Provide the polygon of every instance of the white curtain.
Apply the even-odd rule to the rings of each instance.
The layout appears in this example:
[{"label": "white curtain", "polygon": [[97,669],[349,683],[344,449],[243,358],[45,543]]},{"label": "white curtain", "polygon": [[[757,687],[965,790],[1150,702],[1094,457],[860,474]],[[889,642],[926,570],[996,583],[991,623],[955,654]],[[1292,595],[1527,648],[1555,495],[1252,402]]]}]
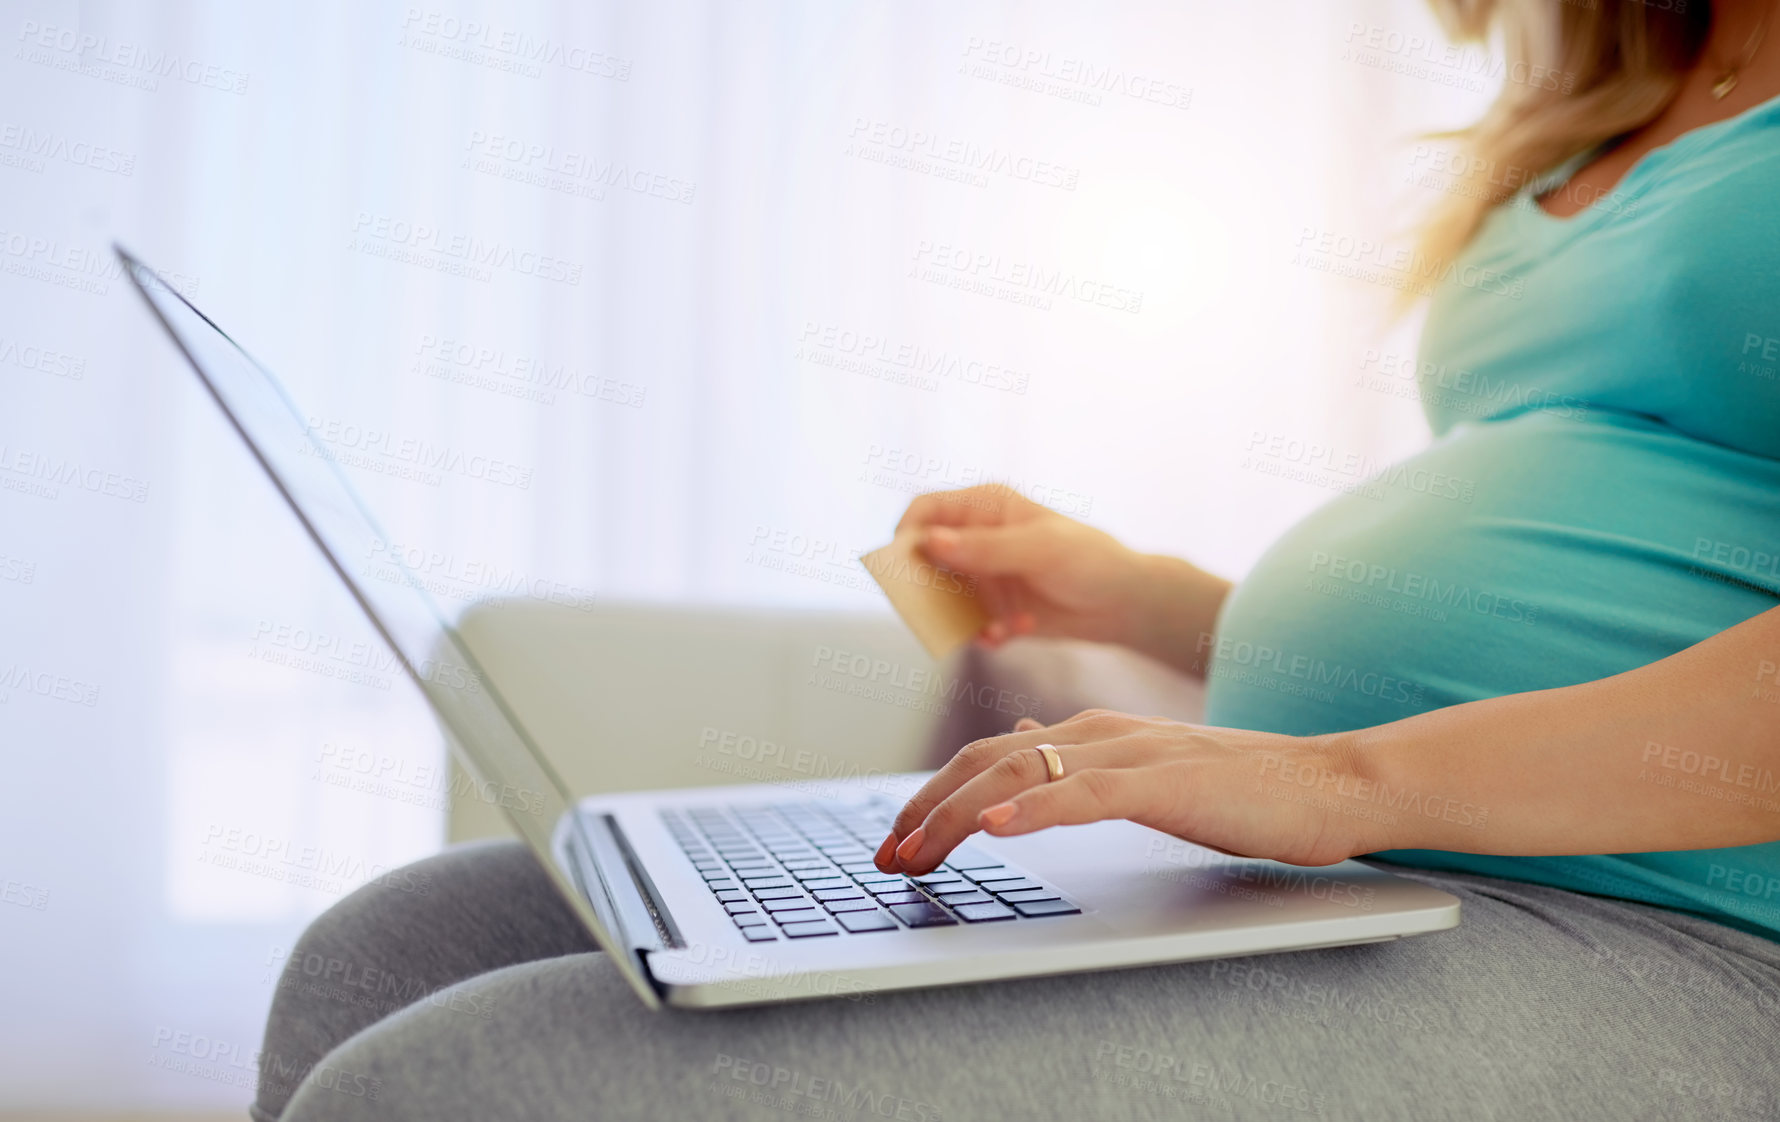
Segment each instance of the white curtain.
[{"label": "white curtain", "polygon": [[[1435,32],[1410,0],[993,4],[690,3],[211,4],[25,1],[8,6],[0,84],[0,756],[9,779],[0,828],[0,1107],[236,1108],[247,1100],[271,979],[303,923],[357,883],[436,849],[443,838],[436,728],[110,261],[113,237],[152,262],[287,383],[385,519],[389,554],[417,562],[448,603],[502,588],[559,596],[880,609],[874,596],[820,577],[883,540],[912,493],[998,478],[1125,537],[1238,576],[1277,532],[1332,493],[1256,463],[1253,446],[1316,443],[1389,458],[1426,439],[1401,377],[1360,378],[1413,348],[1413,326],[1385,319],[1393,273],[1369,268],[1366,246],[1396,239],[1442,186],[1413,134],[1475,113],[1487,82],[1417,47]],[[757,562],[763,553],[809,561],[804,576]]]}]

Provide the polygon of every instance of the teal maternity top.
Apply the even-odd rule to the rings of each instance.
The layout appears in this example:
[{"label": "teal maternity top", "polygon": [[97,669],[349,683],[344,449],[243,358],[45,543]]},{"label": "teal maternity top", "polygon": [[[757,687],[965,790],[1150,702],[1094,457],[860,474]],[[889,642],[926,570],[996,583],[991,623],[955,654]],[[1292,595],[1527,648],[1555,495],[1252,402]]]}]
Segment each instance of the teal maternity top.
[{"label": "teal maternity top", "polygon": [[[1319,465],[1330,484],[1353,484],[1278,540],[1224,604],[1209,670],[1208,723],[1305,735],[1369,726],[1455,703],[1594,680],[1657,661],[1780,604],[1780,98],[1690,133],[1642,157],[1612,193],[1572,218],[1553,218],[1531,202],[1581,159],[1496,210],[1433,297],[1413,372],[1435,440],[1423,453],[1361,481],[1348,462]],[[1780,842],[1728,849],[1590,856],[1512,857],[1401,850],[1379,855],[1400,863],[1513,878],[1688,910],[1780,940]],[[1730,804],[1769,806],[1780,829],[1780,773],[1714,757],[1712,743],[1631,745],[1626,765],[1644,781],[1673,788],[1677,812],[1710,816]],[[1438,813],[1458,822],[1488,819],[1459,792],[1416,792],[1426,802],[1358,808],[1360,813]],[[1770,701],[1780,728],[1780,649],[1771,662],[1748,667],[1750,695]],[[1361,376],[1389,380],[1388,361]]]}]

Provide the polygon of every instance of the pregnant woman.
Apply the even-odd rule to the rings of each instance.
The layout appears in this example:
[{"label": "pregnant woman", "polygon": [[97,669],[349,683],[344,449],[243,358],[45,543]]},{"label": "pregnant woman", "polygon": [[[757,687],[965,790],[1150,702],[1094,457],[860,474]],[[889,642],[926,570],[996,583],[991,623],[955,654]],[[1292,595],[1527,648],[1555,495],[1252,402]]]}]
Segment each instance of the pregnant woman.
[{"label": "pregnant woman", "polygon": [[[1516,58],[1505,93],[1461,143],[1473,172],[1429,224],[1423,260],[1451,266],[1429,309],[1418,365],[1434,441],[1424,453],[1317,512],[1278,541],[1238,588],[1177,560],[1135,554],[1106,535],[1004,492],[923,496],[906,513],[933,559],[978,576],[994,618],[981,638],[992,647],[1029,633],[1120,643],[1208,680],[1205,726],[1098,711],[968,745],[904,809],[876,858],[884,870],[927,872],[972,831],[1009,835],[1112,816],[1231,852],[1314,866],[1364,854],[1461,897],[1461,927],[1396,943],[694,1015],[647,1013],[588,941],[525,851],[511,844],[460,848],[422,863],[434,890],[423,897],[368,886],[317,920],[294,951],[267,1028],[255,1117],[264,1120],[811,1116],[892,1119],[1250,1117],[1599,1119],[1780,1116],[1780,211],[1780,45],[1772,0],[1502,4],[1445,0],[1435,6],[1461,38],[1498,31]],[[311,985],[310,963],[398,980],[407,1008],[366,1007]],[[1065,775],[1051,783],[1038,745],[1056,745]],[[763,1072],[774,1102],[748,1096]]]}]

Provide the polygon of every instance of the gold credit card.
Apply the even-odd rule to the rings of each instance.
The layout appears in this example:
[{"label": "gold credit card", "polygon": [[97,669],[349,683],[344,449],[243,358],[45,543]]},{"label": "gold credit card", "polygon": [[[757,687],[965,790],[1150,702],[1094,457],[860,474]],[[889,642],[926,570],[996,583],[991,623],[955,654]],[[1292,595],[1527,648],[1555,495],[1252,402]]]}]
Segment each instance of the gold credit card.
[{"label": "gold credit card", "polygon": [[916,548],[922,531],[913,529],[898,533],[891,543],[860,557],[862,564],[885,592],[889,600],[907,626],[935,659],[942,659],[980,632],[990,618],[976,596],[976,578],[937,565]]}]

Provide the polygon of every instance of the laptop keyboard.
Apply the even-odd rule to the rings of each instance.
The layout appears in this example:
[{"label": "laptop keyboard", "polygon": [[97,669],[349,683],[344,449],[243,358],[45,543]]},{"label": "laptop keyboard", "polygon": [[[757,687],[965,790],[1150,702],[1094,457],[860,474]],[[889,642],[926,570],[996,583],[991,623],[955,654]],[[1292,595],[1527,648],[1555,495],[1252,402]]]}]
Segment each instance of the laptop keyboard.
[{"label": "laptop keyboard", "polygon": [[891,810],[830,800],[735,807],[700,807],[662,811],[660,816],[718,901],[750,943],[1079,914],[1080,908],[1052,888],[1018,868],[965,844],[956,848],[940,869],[915,878],[878,872],[871,858],[892,824]]}]

